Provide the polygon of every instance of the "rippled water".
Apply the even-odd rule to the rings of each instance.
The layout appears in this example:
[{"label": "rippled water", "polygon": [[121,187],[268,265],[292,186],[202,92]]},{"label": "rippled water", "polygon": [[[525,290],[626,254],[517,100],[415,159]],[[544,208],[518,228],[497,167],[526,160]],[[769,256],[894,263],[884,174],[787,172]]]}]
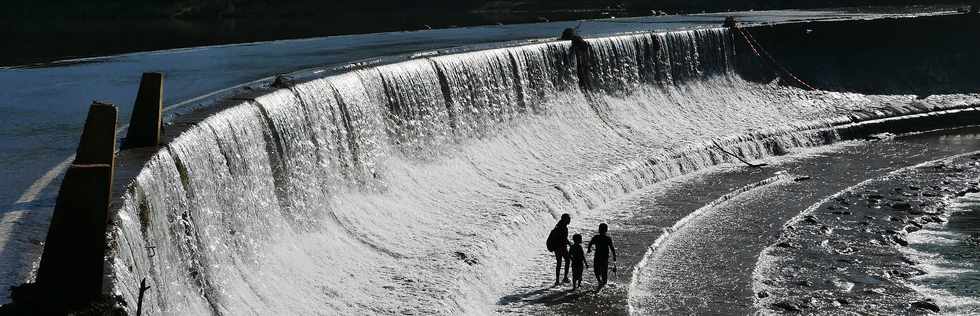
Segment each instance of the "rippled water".
[{"label": "rippled water", "polygon": [[930,224],[918,233],[910,235],[910,249],[906,252],[909,256],[923,263],[919,266],[929,273],[909,281],[917,291],[939,301],[948,308],[945,312],[952,314],[975,315],[980,312],[980,195],[969,195],[955,201],[949,209],[954,213],[947,224]]}]

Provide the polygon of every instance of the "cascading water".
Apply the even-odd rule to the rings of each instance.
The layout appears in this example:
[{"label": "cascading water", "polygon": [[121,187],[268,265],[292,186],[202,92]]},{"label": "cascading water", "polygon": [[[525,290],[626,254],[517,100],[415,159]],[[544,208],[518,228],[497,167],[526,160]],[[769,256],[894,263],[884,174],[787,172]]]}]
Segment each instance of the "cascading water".
[{"label": "cascading water", "polygon": [[142,310],[154,314],[489,313],[503,286],[534,254],[543,251],[546,232],[560,213],[583,214],[623,195],[665,178],[733,160],[708,146],[714,141],[748,158],[782,153],[787,148],[825,144],[836,139],[834,132],[822,129],[854,109],[889,98],[837,93],[813,92],[745,81],[736,72],[732,34],[723,28],[591,39],[579,49],[564,41],[412,60],[309,81],[250,100],[205,119],[158,152],[130,186],[122,201],[111,237],[109,288],[135,310],[140,280],[152,285]]}]

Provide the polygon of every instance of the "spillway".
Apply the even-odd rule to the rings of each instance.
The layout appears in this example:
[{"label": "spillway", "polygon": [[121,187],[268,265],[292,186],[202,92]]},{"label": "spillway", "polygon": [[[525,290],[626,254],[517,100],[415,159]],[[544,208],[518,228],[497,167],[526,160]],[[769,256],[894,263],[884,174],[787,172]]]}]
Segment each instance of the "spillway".
[{"label": "spillway", "polygon": [[156,152],[126,189],[112,223],[107,268],[107,292],[121,296],[129,308],[135,309],[141,279],[153,286],[142,306],[146,314],[479,314],[491,312],[506,283],[544,248],[544,238],[560,213],[582,216],[596,212],[605,204],[657,182],[736,159],[718,149],[749,158],[779,155],[793,148],[818,146],[836,142],[861,123],[893,116],[969,108],[979,100],[967,95],[953,101],[916,100],[913,95],[872,95],[804,89],[760,78],[767,68],[762,56],[751,55],[736,32],[719,28],[586,39],[582,44],[561,41],[421,58],[303,81],[247,98],[199,122]]}]

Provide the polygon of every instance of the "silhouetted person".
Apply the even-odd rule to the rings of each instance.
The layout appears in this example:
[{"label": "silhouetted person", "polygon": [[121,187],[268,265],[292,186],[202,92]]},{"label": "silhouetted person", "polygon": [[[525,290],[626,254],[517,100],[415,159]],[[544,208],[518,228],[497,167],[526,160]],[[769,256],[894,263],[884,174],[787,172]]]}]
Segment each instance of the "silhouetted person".
[{"label": "silhouetted person", "polygon": [[587,248],[589,253],[591,253],[594,244],[596,247],[596,252],[594,256],[594,261],[593,268],[598,284],[598,288],[602,289],[608,280],[609,254],[611,250],[613,262],[616,262],[616,252],[611,238],[606,235],[608,228],[607,224],[603,223],[599,225],[598,230],[599,234],[594,236],[590,241]]},{"label": "silhouetted person", "polygon": [[559,40],[568,40],[573,42],[573,46],[580,46],[587,45],[585,41],[582,37],[577,34],[576,28],[567,28],[563,30],[563,31]]},{"label": "silhouetted person", "polygon": [[[558,222],[549,235],[547,242],[548,250],[554,252],[556,260],[556,279],[555,286],[559,285],[563,282],[569,282],[568,275],[568,271],[570,263],[568,251],[568,231],[567,227],[570,222],[570,214],[563,214]],[[565,272],[564,279],[561,279],[561,267],[564,258]]]},{"label": "silhouetted person", "polygon": [[723,27],[729,28],[733,28],[738,27],[738,23],[734,16],[729,16],[727,17],[726,17],[723,23]]},{"label": "silhouetted person", "polygon": [[573,237],[573,242],[569,252],[572,270],[572,278],[573,292],[581,285],[584,267],[587,263],[586,262],[585,254],[581,246],[582,242],[582,236],[576,233]]}]

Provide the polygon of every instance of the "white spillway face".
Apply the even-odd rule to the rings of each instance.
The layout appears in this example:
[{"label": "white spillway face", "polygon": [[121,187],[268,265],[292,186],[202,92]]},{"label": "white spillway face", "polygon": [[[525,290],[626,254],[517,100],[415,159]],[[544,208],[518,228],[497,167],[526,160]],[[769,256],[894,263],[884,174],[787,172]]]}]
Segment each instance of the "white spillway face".
[{"label": "white spillway face", "polygon": [[733,72],[731,36],[723,29],[625,36],[588,41],[589,64],[579,65],[570,43],[549,43],[413,60],[301,83],[220,112],[189,130],[158,153],[129,187],[113,233],[111,286],[134,310],[141,278],[152,287],[143,306],[147,314],[306,314],[485,313],[491,311],[502,290],[544,247],[545,236],[559,214],[583,215],[621,196],[663,179],[733,159],[705,146],[715,139],[729,150],[752,158],[772,155],[790,148],[823,144],[835,136],[801,129],[850,111],[846,106],[872,102],[864,96],[810,92],[743,81]]},{"label": "white spillway face", "polygon": [[590,69],[587,80],[594,88],[616,95],[628,94],[645,84],[664,86],[684,84],[690,81],[697,81],[717,76],[727,77],[734,74],[734,54],[729,31],[722,29],[705,29],[680,32],[640,34],[594,39],[588,39],[588,62]]}]

